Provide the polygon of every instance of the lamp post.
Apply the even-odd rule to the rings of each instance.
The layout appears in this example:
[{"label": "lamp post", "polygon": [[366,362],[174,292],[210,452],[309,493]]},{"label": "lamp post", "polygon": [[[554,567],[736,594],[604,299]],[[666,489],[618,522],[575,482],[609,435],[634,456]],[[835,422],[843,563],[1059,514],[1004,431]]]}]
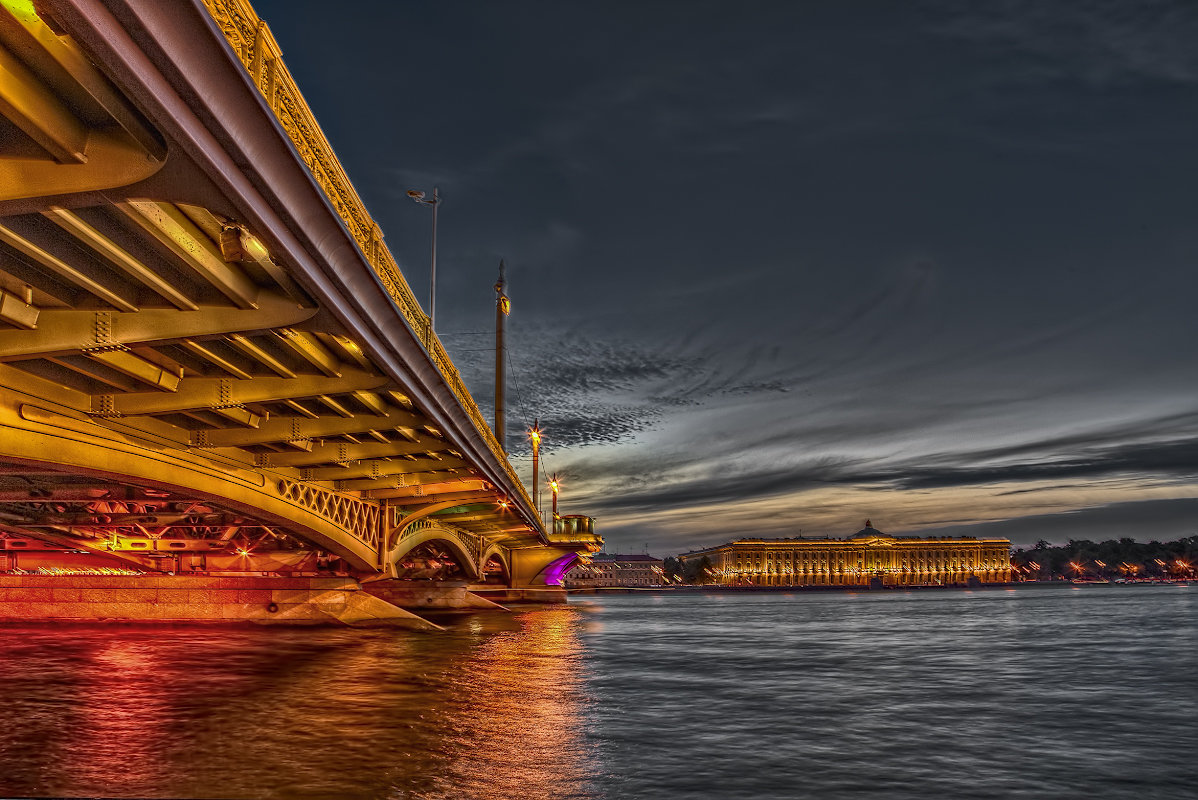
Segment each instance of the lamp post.
[{"label": "lamp post", "polygon": [[556,528],[556,521],[558,518],[558,496],[560,488],[558,479],[555,472],[548,482],[552,492],[552,517],[554,521],[554,528]]},{"label": "lamp post", "polygon": [[533,465],[532,486],[533,494],[532,499],[534,508],[540,515],[539,502],[539,452],[541,440],[541,433],[538,419],[534,419],[534,423],[528,434],[530,438],[533,452]]},{"label": "lamp post", "polygon": [[502,451],[506,454],[505,408],[505,320],[511,309],[511,303],[505,292],[506,285],[504,260],[500,260],[499,277],[494,286],[496,293],[495,388],[495,414],[494,433]]},{"label": "lamp post", "polygon": [[408,190],[407,195],[419,204],[431,206],[432,210],[432,233],[430,279],[429,310],[430,332],[435,328],[435,297],[437,250],[437,218],[439,203],[439,187],[434,187],[432,199],[427,199],[424,192],[416,190]]}]

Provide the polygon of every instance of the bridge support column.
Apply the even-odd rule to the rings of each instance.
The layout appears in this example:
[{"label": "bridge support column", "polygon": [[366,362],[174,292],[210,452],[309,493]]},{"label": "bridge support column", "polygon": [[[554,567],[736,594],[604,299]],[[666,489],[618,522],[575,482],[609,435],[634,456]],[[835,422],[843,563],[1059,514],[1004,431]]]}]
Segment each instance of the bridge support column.
[{"label": "bridge support column", "polygon": [[566,603],[567,595],[563,582],[565,572],[578,560],[578,552],[551,546],[510,551],[510,584],[509,588],[495,587],[474,587],[474,593],[503,604],[524,602],[543,603]]}]

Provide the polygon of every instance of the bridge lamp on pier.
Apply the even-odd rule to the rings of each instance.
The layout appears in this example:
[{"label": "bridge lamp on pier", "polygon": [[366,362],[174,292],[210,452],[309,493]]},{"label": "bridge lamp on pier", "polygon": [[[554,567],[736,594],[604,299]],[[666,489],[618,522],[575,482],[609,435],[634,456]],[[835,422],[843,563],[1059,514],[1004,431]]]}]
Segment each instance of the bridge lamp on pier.
[{"label": "bridge lamp on pier", "polygon": [[556,520],[559,518],[558,511],[558,497],[560,489],[559,481],[555,472],[548,482],[552,492],[552,505],[553,519]]},{"label": "bridge lamp on pier", "polygon": [[407,191],[407,196],[417,203],[423,205],[432,206],[432,236],[430,274],[429,315],[430,331],[435,328],[435,296],[437,249],[437,217],[440,200],[438,187],[434,187],[432,199],[427,199],[425,192],[414,190]]},{"label": "bridge lamp on pier", "polygon": [[533,494],[532,499],[534,508],[539,512],[539,453],[541,441],[541,431],[539,427],[539,419],[534,419],[534,425],[528,430],[528,435],[531,443],[533,455],[533,465],[532,486]]}]

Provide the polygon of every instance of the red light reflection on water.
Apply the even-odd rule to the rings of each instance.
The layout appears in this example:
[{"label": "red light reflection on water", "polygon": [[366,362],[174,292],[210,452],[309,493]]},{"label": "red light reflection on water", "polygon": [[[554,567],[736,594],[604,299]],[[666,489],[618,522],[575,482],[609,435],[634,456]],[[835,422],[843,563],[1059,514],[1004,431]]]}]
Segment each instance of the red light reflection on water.
[{"label": "red light reflection on water", "polygon": [[8,724],[0,727],[0,796],[210,797],[471,798],[494,800],[582,797],[588,763],[580,729],[584,702],[578,640],[581,618],[576,609],[556,608],[513,614],[491,613],[450,620],[448,632],[434,634],[384,630],[83,627],[0,628],[0,704]]},{"label": "red light reflection on water", "polygon": [[[157,757],[172,735],[172,712],[167,694],[159,689],[160,682],[171,678],[160,662],[161,652],[150,642],[135,640],[100,641],[88,654],[89,662],[75,684],[75,720],[69,746],[64,750],[61,765],[64,778],[70,783],[106,785],[114,796],[133,794],[143,787],[161,782],[163,762]],[[131,769],[112,770],[108,764],[131,764]]]}]

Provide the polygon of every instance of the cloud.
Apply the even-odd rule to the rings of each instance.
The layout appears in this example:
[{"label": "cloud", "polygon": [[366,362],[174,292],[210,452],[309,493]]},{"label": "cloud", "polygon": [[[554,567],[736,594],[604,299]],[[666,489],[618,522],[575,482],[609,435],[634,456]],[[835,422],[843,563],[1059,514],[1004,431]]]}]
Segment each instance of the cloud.
[{"label": "cloud", "polygon": [[1192,3],[1158,0],[1130,5],[1120,0],[1044,3],[1033,0],[1019,0],[1002,4],[976,5],[943,4],[948,20],[935,26],[934,31],[946,36],[958,37],[998,49],[1011,49],[1034,61],[1042,77],[1076,77],[1096,86],[1108,86],[1146,80],[1192,83],[1198,80],[1198,59],[1191,44],[1198,36],[1198,16]]},{"label": "cloud", "polygon": [[[805,456],[795,430],[781,431],[765,425],[758,436],[702,448],[646,449],[632,454],[624,447],[569,455],[564,473],[571,476],[572,502],[611,524],[614,533],[656,542],[670,550],[699,538],[744,535],[793,535],[799,527],[836,533],[856,515],[883,517],[894,530],[944,529],[1072,511],[1109,499],[1168,499],[1198,491],[1198,435],[1162,440],[1161,433],[1198,417],[1193,412],[1098,427],[1087,432],[1035,440],[1004,447],[935,454],[895,452],[887,454],[870,447],[842,453],[818,449]],[[845,443],[851,427],[825,440]],[[985,465],[988,459],[1019,457],[1007,463]]]},{"label": "cloud", "polygon": [[[1056,456],[1038,460],[988,466],[947,466],[943,467],[908,465],[858,476],[858,481],[866,483],[885,483],[903,489],[939,488],[967,485],[1071,479],[1121,474],[1164,476],[1180,480],[1198,477],[1198,437],[1179,441],[1134,443],[1111,447],[1089,448],[1075,455]],[[968,457],[955,456],[964,462]]]},{"label": "cloud", "polygon": [[[621,493],[620,503],[628,509],[664,509],[753,498],[768,499],[816,486],[875,487],[909,491],[1015,483],[1047,483],[1055,490],[1088,485],[1060,481],[1121,475],[1167,482],[1189,482],[1198,477],[1198,436],[1174,441],[1131,442],[1118,445],[1086,448],[1071,455],[1052,449],[1059,439],[1037,445],[1042,455],[1035,460],[976,467],[989,456],[988,452],[962,452],[934,457],[919,455],[904,459],[893,459],[882,469],[871,467],[881,456],[868,459],[829,456],[797,461],[766,460],[764,464],[735,472],[714,469],[694,475],[694,464],[684,465],[675,471],[680,474],[693,473],[687,478],[641,489],[628,489]],[[1043,491],[1045,487],[1021,488],[1022,492]],[[937,459],[950,463],[928,465]],[[1027,449],[1027,444],[1013,450]]]},{"label": "cloud", "polygon": [[1198,498],[1170,499],[1122,502],[1054,513],[1033,515],[985,523],[942,527],[914,532],[935,535],[993,536],[1011,539],[1014,546],[1027,545],[1043,539],[1055,544],[1063,544],[1071,539],[1099,541],[1128,537],[1143,541],[1150,540],[1166,541],[1198,534]]},{"label": "cloud", "polygon": [[[551,333],[543,329],[510,337],[507,407],[510,451],[518,454],[527,449],[522,432],[515,430],[538,418],[545,435],[547,452],[579,446],[630,441],[665,419],[676,420],[686,408],[752,403],[763,397],[785,395],[792,389],[791,368],[781,362],[777,346],[743,345],[733,354],[678,341],[657,347],[614,338],[605,340],[570,331]],[[493,415],[493,355],[487,335],[443,334],[450,353],[486,417]]]}]

